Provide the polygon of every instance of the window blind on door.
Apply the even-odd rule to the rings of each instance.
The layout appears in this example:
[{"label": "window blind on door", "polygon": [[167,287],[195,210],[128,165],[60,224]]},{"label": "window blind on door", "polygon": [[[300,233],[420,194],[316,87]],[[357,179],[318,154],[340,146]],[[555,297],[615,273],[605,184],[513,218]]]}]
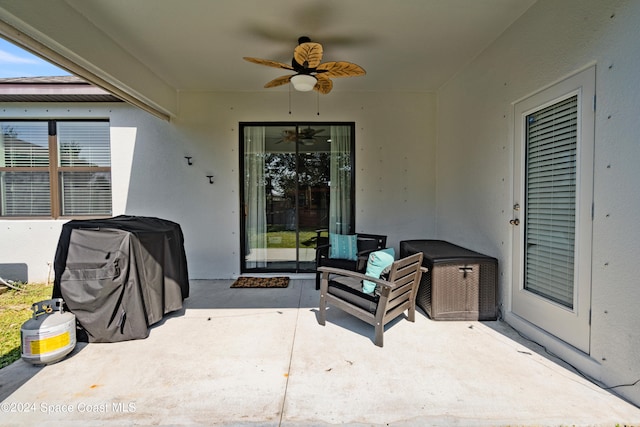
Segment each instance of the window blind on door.
[{"label": "window blind on door", "polygon": [[524,288],[569,308],[574,308],[574,257],[575,249],[577,154],[578,128],[578,96],[575,95],[526,116],[526,207],[525,237],[526,241]]}]

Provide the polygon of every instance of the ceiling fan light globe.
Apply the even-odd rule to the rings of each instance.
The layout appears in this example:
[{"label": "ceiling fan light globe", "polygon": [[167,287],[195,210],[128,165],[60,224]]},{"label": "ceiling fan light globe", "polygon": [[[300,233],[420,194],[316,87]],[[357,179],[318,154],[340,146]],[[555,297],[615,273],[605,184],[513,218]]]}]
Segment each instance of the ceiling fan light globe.
[{"label": "ceiling fan light globe", "polygon": [[292,76],[290,80],[294,87],[298,91],[305,92],[313,90],[314,87],[317,81],[315,77],[311,75],[303,74],[297,74],[299,75]]}]

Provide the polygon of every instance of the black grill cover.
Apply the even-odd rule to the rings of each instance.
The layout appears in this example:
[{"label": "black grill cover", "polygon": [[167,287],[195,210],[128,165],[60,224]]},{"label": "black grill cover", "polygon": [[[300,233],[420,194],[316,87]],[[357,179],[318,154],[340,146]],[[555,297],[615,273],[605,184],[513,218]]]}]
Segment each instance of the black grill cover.
[{"label": "black grill cover", "polygon": [[114,342],[148,337],[150,326],[160,321],[165,314],[181,309],[183,300],[189,296],[188,272],[182,231],[177,223],[157,218],[122,215],[114,218],[91,220],[73,220],[63,225],[54,261],[55,275],[53,297],[63,298],[68,309],[75,314],[80,329],[78,339],[93,342]]}]

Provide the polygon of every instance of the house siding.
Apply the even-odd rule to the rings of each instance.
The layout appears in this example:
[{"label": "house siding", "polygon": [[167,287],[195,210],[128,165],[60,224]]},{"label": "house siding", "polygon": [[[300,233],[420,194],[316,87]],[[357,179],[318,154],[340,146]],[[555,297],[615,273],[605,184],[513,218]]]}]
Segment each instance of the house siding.
[{"label": "house siding", "polygon": [[[126,104],[102,105],[58,104],[0,104],[4,118],[109,118],[111,127],[113,201],[113,214],[153,216],[178,222],[183,229],[190,279],[227,279],[240,275],[239,122],[250,121],[353,121],[356,125],[356,231],[388,234],[388,244],[397,248],[400,240],[412,238],[433,238],[435,234],[435,93],[334,93],[329,97],[316,98],[315,94],[292,93],[290,115],[287,92],[250,93],[180,93],[180,114],[169,123]],[[11,278],[7,274],[18,270],[26,272],[25,280],[44,281],[53,276],[50,270],[63,220],[24,220],[0,219],[0,240],[12,243],[0,245],[0,277]],[[192,156],[193,166],[188,165],[184,156]],[[214,184],[210,184],[207,175],[214,175]]]},{"label": "house siding", "polygon": [[[640,157],[640,123],[637,118],[640,108],[640,84],[637,76],[640,69],[640,2],[588,0],[562,1],[540,0],[496,41],[438,91],[437,196],[437,236],[497,257],[501,264],[500,283],[501,310],[509,322],[594,378],[610,386],[633,383],[640,378],[640,311],[636,308],[640,297],[636,267],[640,246],[640,227],[637,220],[640,204],[637,192],[640,176],[637,162]],[[590,64],[596,64],[596,88],[597,104],[595,130],[594,205],[593,232],[591,348],[588,356],[517,319],[510,311],[510,291],[512,283],[512,229],[509,224],[513,211],[513,155],[514,145],[512,104],[584,68]],[[640,387],[617,387],[615,391],[638,404],[640,400]]]}]

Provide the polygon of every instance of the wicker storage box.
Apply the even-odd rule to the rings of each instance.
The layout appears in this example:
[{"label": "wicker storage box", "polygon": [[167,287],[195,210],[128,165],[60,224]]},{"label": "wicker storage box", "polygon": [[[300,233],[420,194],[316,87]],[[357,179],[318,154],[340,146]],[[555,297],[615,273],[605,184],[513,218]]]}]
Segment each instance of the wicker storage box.
[{"label": "wicker storage box", "polygon": [[497,260],[493,258],[441,240],[410,240],[400,242],[400,258],[420,251],[424,254],[423,265],[429,269],[429,273],[423,274],[416,298],[417,305],[424,310],[431,319],[438,320],[495,320],[497,316]]}]

